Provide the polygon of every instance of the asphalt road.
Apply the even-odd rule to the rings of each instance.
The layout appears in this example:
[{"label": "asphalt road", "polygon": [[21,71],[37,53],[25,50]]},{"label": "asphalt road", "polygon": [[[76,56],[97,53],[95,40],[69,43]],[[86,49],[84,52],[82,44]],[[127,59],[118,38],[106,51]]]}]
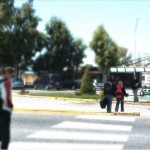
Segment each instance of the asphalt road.
[{"label": "asphalt road", "polygon": [[77,116],[73,115],[48,115],[40,114],[18,114],[14,113],[12,119],[12,140],[10,145],[10,149],[34,149],[67,150],[98,150],[105,149],[118,150],[125,149],[123,150],[134,149],[150,149],[150,129],[149,131],[150,125],[150,118],[133,117],[125,116],[97,116],[81,115]]}]

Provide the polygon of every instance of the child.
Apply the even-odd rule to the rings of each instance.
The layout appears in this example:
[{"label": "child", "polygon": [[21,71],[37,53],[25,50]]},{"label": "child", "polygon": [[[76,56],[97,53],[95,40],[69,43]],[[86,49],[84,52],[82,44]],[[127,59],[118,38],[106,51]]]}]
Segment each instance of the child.
[{"label": "child", "polygon": [[115,111],[118,112],[120,101],[121,103],[121,112],[124,112],[124,96],[126,96],[127,98],[128,94],[126,92],[124,85],[123,87],[123,83],[120,79],[119,81],[115,91],[116,103]]}]

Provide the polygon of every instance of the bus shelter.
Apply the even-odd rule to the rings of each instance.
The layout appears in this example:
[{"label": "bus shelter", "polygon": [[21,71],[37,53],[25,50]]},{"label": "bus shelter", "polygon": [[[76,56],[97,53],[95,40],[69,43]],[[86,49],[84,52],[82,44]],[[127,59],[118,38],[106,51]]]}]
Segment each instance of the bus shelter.
[{"label": "bus shelter", "polygon": [[142,88],[142,90],[141,95],[145,94],[146,95],[148,94],[149,96],[150,92],[150,67],[144,66],[146,67],[137,66],[135,67],[114,67],[110,68],[110,74],[112,74],[116,77],[121,78],[125,83],[126,87],[130,87],[130,82],[133,77],[133,74],[136,74],[139,78],[141,82]]}]

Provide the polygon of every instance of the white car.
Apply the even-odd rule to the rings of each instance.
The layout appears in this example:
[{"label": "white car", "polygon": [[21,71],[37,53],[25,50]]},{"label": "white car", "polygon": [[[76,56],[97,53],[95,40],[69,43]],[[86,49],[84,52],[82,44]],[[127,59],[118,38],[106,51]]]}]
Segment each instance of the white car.
[{"label": "white car", "polygon": [[102,88],[104,88],[104,83],[99,81],[98,79],[94,79],[93,81],[93,85],[96,90],[98,90]]},{"label": "white car", "polygon": [[141,92],[140,90],[140,95],[142,96],[146,95],[150,95],[150,87],[143,87]]}]

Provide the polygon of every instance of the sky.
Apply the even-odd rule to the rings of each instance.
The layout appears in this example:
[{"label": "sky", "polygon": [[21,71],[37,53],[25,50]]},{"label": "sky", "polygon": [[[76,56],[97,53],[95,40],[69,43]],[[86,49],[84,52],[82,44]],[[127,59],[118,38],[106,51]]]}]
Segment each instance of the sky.
[{"label": "sky", "polygon": [[[118,46],[124,47],[128,49],[129,53],[132,53],[133,59],[150,55],[150,0],[34,0],[34,8],[36,11],[36,15],[38,16],[43,20],[39,24],[38,29],[43,32],[45,32],[45,25],[50,21],[51,17],[57,17],[63,20],[66,24],[74,38],[82,38],[83,42],[88,46],[91,40],[95,31],[99,25],[103,24],[110,37],[115,41]],[[85,52],[87,56],[84,60],[84,64],[91,64],[96,67],[95,59],[95,55],[93,51],[88,47]],[[27,0],[15,0],[15,6],[20,7]],[[135,47],[136,44],[136,49]]]}]

